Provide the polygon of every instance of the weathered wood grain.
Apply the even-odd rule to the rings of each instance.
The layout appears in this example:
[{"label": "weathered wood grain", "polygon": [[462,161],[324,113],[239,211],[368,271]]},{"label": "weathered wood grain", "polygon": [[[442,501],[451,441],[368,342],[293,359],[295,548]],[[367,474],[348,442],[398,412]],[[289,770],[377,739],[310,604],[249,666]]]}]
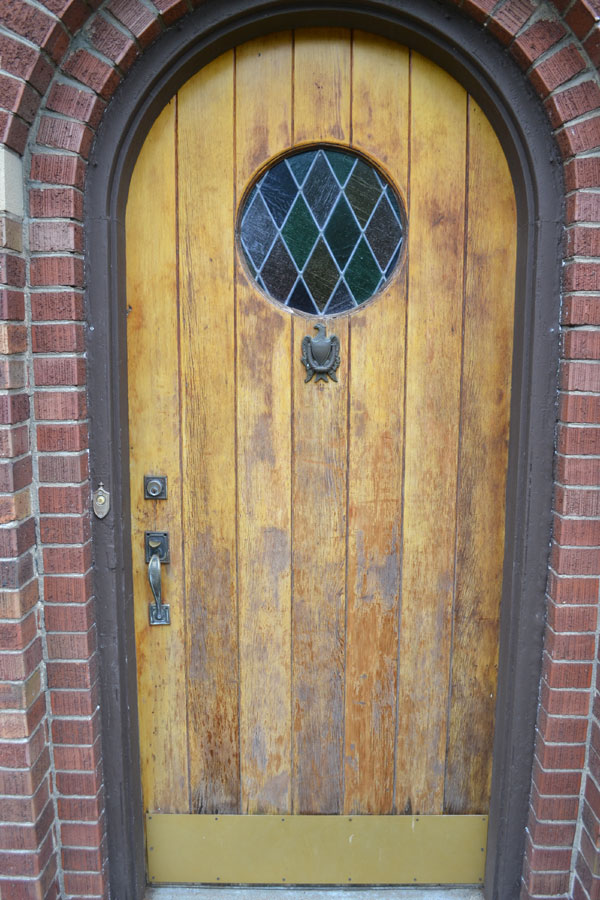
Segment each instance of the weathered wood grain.
[{"label": "weathered wood grain", "polygon": [[[379,297],[350,318],[351,350],[349,441],[349,510],[345,735],[345,813],[392,813],[393,803],[402,505],[403,412],[406,288],[404,273],[400,271]],[[385,161],[394,183],[406,190],[408,174],[408,52],[394,43],[356,32],[353,47],[353,144]]]},{"label": "weathered wood grain", "polygon": [[[130,459],[132,541],[142,783],[145,809],[166,812],[189,812],[186,731],[185,605],[184,601],[180,498],[179,440],[180,436],[178,363],[175,179],[175,129],[176,101],[172,100],[155,122],[138,158],[131,182],[126,218]],[[163,600],[171,605],[172,627],[149,627],[148,604],[154,600],[148,581],[144,550],[145,530],[169,531],[171,543],[171,564],[162,568]],[[164,501],[143,500],[143,479],[145,474],[165,474],[168,479],[168,499]]]},{"label": "weathered wood grain", "polygon": [[233,271],[234,267],[233,52],[228,52],[204,68],[180,90],[178,120],[181,309],[183,525],[186,559],[186,585],[189,622],[186,632],[190,707],[188,743],[193,812],[239,812],[238,628],[236,586],[236,477],[234,309]]},{"label": "weathered wood grain", "polygon": [[411,70],[411,138],[408,273],[409,284],[408,319],[402,602],[397,748],[396,809],[434,815],[442,812],[443,805],[454,566],[456,514],[456,481],[460,400],[465,176],[466,93],[461,86],[429,60],[412,53]]},{"label": "weathered wood grain", "polygon": [[295,32],[294,53],[294,139],[295,143],[329,140],[347,143],[350,139],[350,87],[351,55],[350,32],[343,29],[300,29]]},{"label": "weathered wood grain", "polygon": [[[291,804],[291,438],[291,387],[290,382],[291,314],[265,299],[246,276],[237,253],[237,402],[238,538],[240,662],[240,732],[242,812],[254,813],[290,813]],[[287,148],[291,139],[292,39],[289,33],[253,41],[236,50],[236,166],[238,198],[252,174],[265,160]]]},{"label": "weathered wood grain", "polygon": [[516,210],[511,178],[500,143],[482,110],[470,98],[469,137],[468,230],[466,253],[465,321],[457,530],[457,561],[449,735],[444,811],[450,813],[487,813],[489,804],[497,674],[498,631],[504,548],[504,522],[512,350],[516,240]]}]

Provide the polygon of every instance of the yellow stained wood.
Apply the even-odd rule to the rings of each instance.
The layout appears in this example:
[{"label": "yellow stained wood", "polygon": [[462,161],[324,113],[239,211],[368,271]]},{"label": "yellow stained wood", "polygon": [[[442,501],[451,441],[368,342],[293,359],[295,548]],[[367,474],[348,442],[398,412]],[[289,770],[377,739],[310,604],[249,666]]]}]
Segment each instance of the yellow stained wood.
[{"label": "yellow stained wood", "polygon": [[466,93],[452,78],[427,59],[413,53],[411,65],[411,137],[408,269],[409,289],[407,347],[406,432],[404,502],[402,603],[398,714],[396,809],[431,814],[442,813],[443,805],[455,543],[456,511],[456,478],[460,401],[465,175]]},{"label": "yellow stained wood", "polygon": [[[292,678],[293,730],[293,813],[334,813],[342,811],[343,795],[342,759],[344,724],[345,583],[348,381],[348,335],[347,318],[329,322],[328,333],[336,333],[340,341],[342,362],[337,372],[338,382],[304,383],[305,372],[299,363],[293,370],[293,592],[292,625],[293,667]],[[303,335],[313,334],[314,320],[294,318],[292,336],[295,357],[300,358]]]},{"label": "yellow stained wood", "polygon": [[236,485],[234,307],[233,273],[234,269],[233,51],[209,64],[180,90],[178,117],[178,174],[180,233],[180,275],[181,307],[183,518],[187,603],[189,622],[186,633],[188,667],[190,784],[193,812],[239,812],[238,634],[236,584]]},{"label": "yellow stained wood", "polygon": [[295,31],[294,56],[294,142],[330,140],[348,143],[350,139],[350,82],[351,60],[350,32],[343,29],[303,29]]},{"label": "yellow stained wood", "polygon": [[452,687],[446,784],[445,811],[459,813],[486,812],[489,805],[498,647],[498,631],[504,546],[505,491],[510,402],[516,244],[516,210],[511,178],[501,146],[488,120],[474,101],[470,99],[469,136],[468,233],[466,263],[465,323],[457,530],[457,562],[453,641]]},{"label": "yellow stained wood", "polygon": [[[188,811],[188,776],[185,719],[186,715],[185,616],[181,527],[181,481],[179,465],[180,420],[179,415],[179,373],[177,323],[177,269],[175,187],[175,130],[176,100],[172,101],[159,116],[146,140],[133,172],[126,217],[127,269],[130,467],[132,522],[132,541],[141,761],[144,806],[147,810]],[[148,603],[153,602],[144,555],[144,530],[169,531],[171,546],[171,563],[162,569],[164,600],[171,606],[172,626],[149,628]],[[168,499],[164,501],[143,500],[143,475],[160,473],[168,477]]]},{"label": "yellow stained wood", "polygon": [[[291,392],[290,388],[291,318],[289,312],[266,300],[245,276],[238,252],[237,283],[237,383],[239,522],[240,736],[242,812],[254,813],[289,812],[291,801],[291,667],[290,644],[291,591]],[[236,165],[238,198],[256,168],[267,158],[287,148],[290,142],[292,83],[292,39],[290,33],[253,41],[236,50]]]},{"label": "yellow stained wood", "polygon": [[[345,813],[389,813],[393,812],[394,754],[395,741],[402,504],[403,410],[406,297],[406,279],[401,271],[385,290],[383,296],[351,317],[349,328],[351,346],[349,470],[349,512],[345,740]],[[408,52],[393,43],[359,33],[353,39],[353,143],[385,162],[394,184],[406,189],[408,164]]]}]

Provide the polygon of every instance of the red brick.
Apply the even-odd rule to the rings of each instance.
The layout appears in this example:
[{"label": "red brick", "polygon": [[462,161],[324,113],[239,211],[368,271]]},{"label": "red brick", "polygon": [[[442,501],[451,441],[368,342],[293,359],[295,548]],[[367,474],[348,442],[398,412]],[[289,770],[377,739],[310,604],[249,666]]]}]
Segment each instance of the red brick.
[{"label": "red brick", "polygon": [[35,257],[31,260],[30,269],[31,285],[36,286],[63,285],[77,287],[83,287],[83,259],[71,256],[53,256],[51,257]]},{"label": "red brick", "polygon": [[4,711],[0,712],[0,725],[2,729],[1,733],[6,740],[17,740],[26,738],[34,734],[46,713],[46,696],[40,695],[27,711]]},{"label": "red brick", "polygon": [[2,68],[6,71],[23,79],[31,84],[33,88],[41,94],[45,92],[51,80],[54,68],[38,50],[23,43],[13,35],[1,34],[0,39],[0,55],[2,59]]},{"label": "red brick", "polygon": [[561,23],[547,20],[542,20],[535,23],[516,38],[509,50],[522,68],[527,69],[538,58],[566,35],[566,30]]},{"label": "red brick", "polygon": [[539,764],[535,762],[533,770],[533,782],[536,786],[540,794],[546,796],[579,796],[581,784],[581,772],[571,771],[545,771]]},{"label": "red brick", "polygon": [[[22,360],[0,359],[0,389],[6,390],[24,387],[26,383],[26,376],[24,363]],[[8,455],[5,453],[0,453],[0,455]]]},{"label": "red brick", "polygon": [[27,425],[17,427],[5,428],[0,429],[0,457],[8,458],[12,458],[23,455],[29,450],[29,430]]},{"label": "red brick", "polygon": [[591,662],[587,663],[573,662],[557,662],[545,654],[544,659],[542,673],[550,688],[567,689],[586,689],[591,686],[592,672],[592,666]]},{"label": "red brick", "polygon": [[27,348],[27,330],[24,325],[20,325],[0,323],[0,353],[10,354],[23,353]]},{"label": "red brick", "polygon": [[14,394],[10,395],[0,395],[0,424],[7,425],[11,425],[26,421],[29,417],[29,399],[27,395],[23,394]]},{"label": "red brick", "polygon": [[[24,586],[33,576],[33,560],[30,552],[28,552],[18,559],[6,560],[0,561],[0,582],[6,590],[10,590],[17,589]],[[4,680],[12,680],[8,678]]]},{"label": "red brick", "polygon": [[489,24],[489,30],[505,45],[509,43],[517,33],[526,23],[533,13],[535,8],[528,0],[512,0],[511,3],[506,4],[496,11]]},{"label": "red brick", "polygon": [[523,870],[523,881],[527,894],[521,893],[523,900],[528,900],[529,897],[550,898],[558,900],[565,898],[569,887],[570,877],[570,872],[550,873],[539,873],[531,870],[527,859],[525,859]]},{"label": "red brick", "polygon": [[556,511],[563,515],[584,516],[600,516],[600,491],[595,489],[569,488],[558,486],[555,489],[555,507]]},{"label": "red brick", "polygon": [[20,288],[24,287],[25,281],[25,260],[19,256],[8,254],[0,254],[0,283]]},{"label": "red brick", "polygon": [[581,457],[571,457],[559,456],[557,462],[556,474],[558,482],[569,485],[596,485],[600,484],[600,459]]},{"label": "red brick", "polygon": [[[599,290],[600,280],[600,263],[572,262],[565,266],[563,282],[565,291],[574,291]],[[565,354],[572,358],[585,358],[583,357],[575,357],[575,353],[569,351],[570,342],[576,341],[579,345],[582,340],[586,340],[589,346],[600,347],[600,332],[590,332],[568,331],[565,336]],[[586,358],[599,358],[595,356]]]},{"label": "red brick", "polygon": [[0,741],[0,765],[7,768],[32,769],[44,751],[47,745],[46,723],[43,723],[36,732],[26,739],[17,743],[9,741]]},{"label": "red brick", "polygon": [[570,27],[579,38],[583,39],[595,23],[598,17],[588,3],[581,0],[577,0],[565,16],[565,20]]},{"label": "red brick", "polygon": [[64,63],[64,71],[71,75],[77,80],[91,88],[105,100],[110,99],[120,81],[120,77],[116,70],[103,61],[86,50],[81,49],[73,52]]},{"label": "red brick", "polygon": [[67,633],[47,634],[48,659],[52,659],[73,660],[77,659],[84,660],[88,659],[94,652],[96,648],[96,632],[94,627],[88,633]]},{"label": "red brick", "polygon": [[[106,105],[96,94],[90,91],[78,89],[71,85],[59,82],[55,82],[52,86],[46,104],[47,108],[54,111],[87,124],[93,129],[97,129]],[[72,183],[70,179],[65,183]],[[92,33],[95,26],[92,24]],[[49,180],[45,178],[39,180]]]},{"label": "red brick", "polygon": [[71,222],[42,221],[33,223],[30,227],[30,246],[33,251],[68,251],[83,252],[83,231],[82,226]]},{"label": "red brick", "polygon": [[568,604],[564,605],[558,605],[550,600],[548,607],[548,623],[555,632],[565,632],[582,633],[595,631],[598,619],[596,606],[576,606]]},{"label": "red brick", "polygon": [[51,548],[47,547],[43,549],[44,570],[46,574],[57,574],[78,573],[83,574],[91,567],[91,547],[89,544],[83,547],[63,547]]},{"label": "red brick", "polygon": [[49,184],[68,185],[82,189],[84,184],[85,170],[85,164],[82,159],[71,156],[64,156],[57,154],[50,155],[37,153],[32,157],[31,166],[31,180]]},{"label": "red brick", "polygon": [[30,484],[32,480],[32,464],[30,456],[12,462],[0,463],[0,491],[5,492],[15,492]]},{"label": "red brick", "polygon": [[155,0],[154,4],[160,12],[164,23],[168,26],[183,16],[187,14],[188,10],[187,3],[183,0]]},{"label": "red brick", "polygon": [[54,811],[52,803],[48,803],[34,824],[17,825],[13,824],[0,825],[0,848],[16,850],[36,850],[39,846],[52,825],[54,820]]},{"label": "red brick", "polygon": [[48,661],[47,666],[48,687],[52,690],[56,689],[82,690],[91,688],[97,678],[98,668],[96,657],[86,662],[58,662]]},{"label": "red brick", "polygon": [[40,482],[53,483],[80,483],[88,478],[88,461],[87,452],[82,454],[66,456],[49,456],[43,455],[39,457],[38,464]]},{"label": "red brick", "polygon": [[90,36],[95,47],[104,55],[115,62],[123,72],[127,72],[139,54],[138,48],[134,40],[119,30],[101,15],[95,18],[90,29]]},{"label": "red brick", "polygon": [[595,223],[600,222],[600,194],[596,192],[578,192],[568,196],[566,202],[566,223],[586,222]]},{"label": "red brick", "polygon": [[586,113],[596,110],[600,105],[600,89],[595,81],[587,80],[577,85],[554,94],[546,101],[546,107],[549,113],[552,124],[556,128]]},{"label": "red brick", "polygon": [[563,390],[579,391],[600,393],[600,364],[595,362],[575,362],[569,361],[561,363],[560,374],[560,385]]},{"label": "red brick", "polygon": [[[542,738],[538,736],[536,743],[536,756],[543,768],[547,770],[582,770],[585,760],[585,744],[556,744],[544,742]],[[544,844],[543,840],[537,843]]]},{"label": "red brick", "polygon": [[480,22],[484,22],[489,16],[492,10],[496,4],[495,0],[464,0],[463,9],[468,15]]},{"label": "red brick", "polygon": [[22,155],[24,152],[27,141],[29,129],[25,122],[11,113],[0,110],[0,142]]},{"label": "red brick", "polygon": [[570,867],[572,852],[571,848],[567,849],[558,849],[554,848],[550,849],[530,846],[528,853],[529,862],[532,870],[539,872],[549,872],[556,871],[561,872],[568,871]]},{"label": "red brick", "polygon": [[40,103],[40,96],[31,86],[24,81],[4,74],[0,74],[0,106],[15,113],[29,123],[33,121]]},{"label": "red brick", "polygon": [[16,880],[0,879],[0,889],[3,897],[9,897],[13,900],[59,900],[58,887],[56,883],[56,858],[52,856],[44,871],[37,879],[24,881],[20,879]]},{"label": "red brick", "polygon": [[65,823],[61,824],[61,842],[64,847],[99,847],[104,835],[104,822],[102,817],[99,822],[85,823]]},{"label": "red brick", "polygon": [[86,483],[80,486],[74,487],[70,486],[66,487],[39,487],[39,494],[40,512],[49,514],[66,513],[64,514],[81,513],[88,509],[89,499],[89,487]]},{"label": "red brick", "polygon": [[25,38],[32,43],[44,49],[48,49],[54,44],[56,32],[61,28],[55,20],[40,9],[25,3],[16,3],[12,0],[0,0],[0,19],[5,22],[9,22],[11,31]]},{"label": "red brick", "polygon": [[149,9],[137,0],[111,0],[107,7],[115,18],[128,28],[137,39],[142,47],[148,46],[161,32],[161,25],[157,18],[153,16]]},{"label": "red brick", "polygon": [[539,794],[536,787],[533,785],[531,795],[531,805],[538,819],[560,822],[564,821],[571,822],[576,820],[579,803],[579,798],[569,797],[551,796],[547,797]]},{"label": "red brick", "polygon": [[87,796],[94,797],[98,792],[102,785],[102,776],[101,767],[98,767],[94,772],[56,772],[56,785],[58,793],[67,796]]},{"label": "red brick", "polygon": [[562,548],[554,543],[551,553],[551,565],[557,573],[567,575],[595,575],[600,574],[600,549],[574,548]]},{"label": "red brick", "polygon": [[38,449],[42,452],[64,452],[84,450],[88,445],[88,425],[83,424],[45,424],[37,426]]},{"label": "red brick", "polygon": [[[52,713],[56,716],[89,716],[93,714],[98,705],[99,701],[98,691],[96,686],[89,691],[67,691],[63,690],[51,692],[51,703]],[[65,749],[73,751],[80,751],[85,750],[91,754],[93,748],[77,748],[69,747]],[[63,768],[73,768],[70,766],[63,766]]]},{"label": "red brick", "polygon": [[71,151],[79,154],[84,158],[88,158],[93,139],[93,131],[83,123],[70,120],[47,116],[43,116],[40,121],[37,136],[38,145]]},{"label": "red brick", "polygon": [[45,353],[82,352],[85,348],[84,326],[73,323],[57,325],[32,325],[32,348],[34,353],[40,352]]},{"label": "red brick", "polygon": [[[91,718],[87,719],[54,718],[51,724],[52,735],[57,744],[68,745],[93,745],[99,736],[100,718],[98,711]],[[69,815],[64,818],[72,818]]]},{"label": "red brick", "polygon": [[10,591],[0,590],[0,618],[8,619],[11,618],[15,619],[20,618],[38,602],[38,585],[36,579],[19,590]]},{"label": "red brick", "polygon": [[105,880],[103,874],[77,873],[71,873],[65,872],[64,877],[65,889],[69,894],[94,895],[100,897],[105,895]]},{"label": "red brick", "polygon": [[[47,864],[54,849],[53,836],[49,833],[36,853],[20,853],[0,852],[0,871],[4,877],[14,877],[29,878],[39,876]],[[15,900],[17,895],[13,894]]]},{"label": "red brick", "polygon": [[32,217],[41,218],[69,218],[82,220],[83,214],[83,196],[80,191],[70,187],[62,188],[31,188],[30,193],[30,209]]},{"label": "red brick", "polygon": [[588,54],[593,64],[597,67],[600,63],[600,30],[597,26],[592,29],[590,33],[583,43],[583,47]]},{"label": "red brick", "polygon": [[0,680],[11,681],[15,681],[27,679],[39,664],[42,658],[41,651],[42,651],[40,638],[36,638],[27,648],[22,651],[14,652],[5,652],[0,657]]},{"label": "red brick", "polygon": [[585,158],[572,160],[566,165],[565,169],[566,191],[572,191],[578,188],[592,188],[600,186],[600,157],[589,157]]},{"label": "red brick", "polygon": [[51,391],[42,392],[38,391],[35,395],[34,402],[35,413],[38,420],[74,420],[85,419],[87,412],[86,396],[84,391],[55,392]]},{"label": "red brick", "polygon": [[64,291],[60,292],[53,292],[33,293],[31,298],[32,312],[32,318],[36,321],[65,320],[71,319],[80,320],[84,319],[84,303],[82,294],[74,291]]},{"label": "red brick", "polygon": [[561,153],[564,159],[572,157],[579,153],[590,151],[600,146],[600,116],[596,116],[580,122],[568,125],[564,128],[557,132],[556,137]]},{"label": "red brick", "polygon": [[589,692],[585,690],[578,691],[574,690],[564,690],[551,688],[543,681],[541,693],[541,702],[544,708],[550,715],[576,716],[587,716],[589,709]]},{"label": "red brick", "polygon": [[[41,539],[43,543],[54,544],[66,544],[83,543],[90,539],[90,520],[89,516],[83,516],[79,517],[41,517],[40,524]],[[66,629],[69,630],[79,630],[77,629]]]},{"label": "red brick", "polygon": [[6,527],[0,528],[0,557],[5,558],[9,558],[15,556],[19,556],[35,544],[35,522],[33,517],[13,527]]},{"label": "red brick", "polygon": [[0,289],[0,319],[7,320],[18,320],[23,321],[25,312],[24,305],[24,295],[22,291],[6,289]]},{"label": "red brick", "polygon": [[22,621],[4,622],[0,623],[0,649],[3,651],[7,650],[12,651],[17,650],[21,650],[28,646],[35,637],[37,633],[37,619],[34,612],[30,612]]},{"label": "red brick", "polygon": [[[99,738],[93,745],[84,747],[64,745],[57,746],[54,751],[55,768],[59,771],[92,771],[98,766],[102,758],[102,743]],[[96,701],[99,695],[97,683],[91,691],[53,691],[53,699],[62,695],[73,696],[77,694],[82,694]],[[90,846],[87,844],[82,844],[72,843],[71,846]]]},{"label": "red brick", "polygon": [[554,539],[563,546],[581,546],[588,547],[600,545],[600,520],[565,519],[555,516],[554,521]]},{"label": "red brick", "polygon": [[90,574],[83,576],[72,576],[64,577],[60,576],[48,577],[44,578],[45,598],[47,603],[74,604],[82,604],[87,602],[92,595],[92,582]]},{"label": "red brick", "polygon": [[34,360],[34,372],[35,384],[39,386],[55,386],[62,385],[77,386],[86,384],[86,368],[84,359],[72,357],[44,358]]},{"label": "red brick", "polygon": [[562,823],[540,822],[533,818],[529,823],[528,827],[533,843],[539,846],[545,846],[549,847],[554,846],[571,847],[575,836],[576,827],[574,823]]}]

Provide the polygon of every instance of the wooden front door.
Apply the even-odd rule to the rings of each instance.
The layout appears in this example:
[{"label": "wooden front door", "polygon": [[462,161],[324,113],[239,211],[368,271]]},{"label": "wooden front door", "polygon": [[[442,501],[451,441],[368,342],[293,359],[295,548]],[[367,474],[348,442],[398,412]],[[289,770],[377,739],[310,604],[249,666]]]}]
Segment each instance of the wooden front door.
[{"label": "wooden front door", "polygon": [[[400,883],[481,882],[490,789],[503,554],[516,242],[515,200],[506,160],[486,116],[458,83],[430,60],[380,37],[342,30],[304,30],[257,39],[222,55],[185,84],[155,121],[135,166],[127,210],[128,357],[132,531],[142,783],[147,822],[149,878],[156,882]],[[266,165],[292,148],[354,148],[388,180],[405,212],[403,248],[398,263],[373,299],[334,316],[301,313],[275,301],[249,268],[240,244],[240,206]],[[319,322],[340,339],[338,378],[306,381],[301,344]],[[161,566],[162,600],[170,606],[170,625],[152,626],[145,532],[169,532],[170,562]],[[144,499],[144,475],[167,476],[167,499]]]}]

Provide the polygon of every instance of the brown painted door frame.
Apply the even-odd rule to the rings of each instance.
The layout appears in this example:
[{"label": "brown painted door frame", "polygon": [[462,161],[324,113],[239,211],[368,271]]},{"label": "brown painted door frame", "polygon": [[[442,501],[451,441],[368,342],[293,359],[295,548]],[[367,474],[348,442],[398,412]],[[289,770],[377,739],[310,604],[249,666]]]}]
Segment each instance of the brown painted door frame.
[{"label": "brown painted door frame", "polygon": [[508,61],[497,44],[463,16],[427,0],[407,0],[400,15],[397,1],[303,5],[300,11],[291,3],[230,0],[201,6],[181,27],[167,32],[132,71],[105,117],[94,148],[86,188],[88,301],[90,385],[93,488],[102,479],[114,498],[110,516],[94,523],[95,570],[102,668],[107,810],[112,890],[122,900],[139,900],[144,882],[143,829],[140,791],[133,628],[128,496],[127,403],[125,328],[124,210],[132,168],[146,133],[162,107],[181,84],[213,57],[250,37],[290,27],[341,24],[383,34],[429,55],[461,82],[483,108],[497,130],[511,167],[518,203],[519,243],[504,575],[496,733],[486,888],[487,897],[497,900],[518,895],[528,801],[539,678],[551,500],[556,360],[558,356],[559,247],[563,195],[556,152],[544,111],[530,94],[521,72]]}]

